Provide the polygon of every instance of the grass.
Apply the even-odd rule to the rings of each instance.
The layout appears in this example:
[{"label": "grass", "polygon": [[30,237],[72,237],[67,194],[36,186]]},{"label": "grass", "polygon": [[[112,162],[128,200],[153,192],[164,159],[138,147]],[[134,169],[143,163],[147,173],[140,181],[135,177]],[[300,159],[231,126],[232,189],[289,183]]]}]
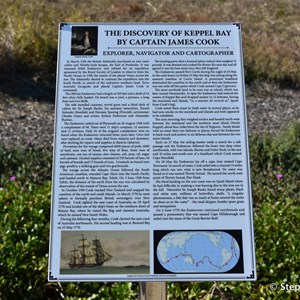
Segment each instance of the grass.
[{"label": "grass", "polygon": [[[300,276],[298,225],[300,221],[300,206],[299,197],[300,175],[299,167],[300,159],[300,123],[293,123],[277,136],[272,138],[268,134],[263,137],[255,136],[250,138],[251,173],[254,205],[254,217],[258,280],[254,282],[216,282],[168,283],[168,299],[259,299],[300,299],[300,292],[282,290],[282,284],[294,285],[299,284]],[[41,299],[61,288],[67,299],[138,299],[138,284],[129,282],[125,283],[64,283],[60,285],[47,283],[47,269],[50,201],[51,185],[51,153],[44,149],[35,148],[30,146],[24,149],[15,149],[7,150],[0,147],[0,171],[0,296],[1,300],[12,299]],[[279,288],[273,292],[269,287],[271,283],[276,283]]]},{"label": "grass", "polygon": [[[0,36],[2,47],[0,58],[0,64],[10,66],[14,63],[16,72],[25,76],[34,75],[35,81],[55,81],[58,22],[70,22],[233,22],[241,22],[243,27],[243,38],[246,81],[249,82],[257,79],[276,82],[283,85],[298,86],[300,82],[299,45],[299,32],[300,28],[298,0],[269,0],[265,1],[253,0],[218,0],[214,1],[206,0],[195,1],[191,0],[101,0],[78,1],[66,0],[59,1],[53,0],[43,1],[33,0],[29,1],[17,0],[2,0],[0,6],[0,24],[2,29]],[[11,67],[2,69],[12,71]]]}]

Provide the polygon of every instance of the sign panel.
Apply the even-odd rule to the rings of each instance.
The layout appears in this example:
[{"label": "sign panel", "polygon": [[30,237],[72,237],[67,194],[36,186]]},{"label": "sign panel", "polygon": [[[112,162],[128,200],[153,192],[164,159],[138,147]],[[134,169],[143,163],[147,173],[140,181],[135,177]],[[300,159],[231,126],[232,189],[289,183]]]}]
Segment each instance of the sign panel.
[{"label": "sign panel", "polygon": [[233,23],[193,24],[85,24],[61,23],[59,30],[59,46],[51,222],[49,281],[143,281],[252,280],[256,279],[251,194],[240,24]]}]

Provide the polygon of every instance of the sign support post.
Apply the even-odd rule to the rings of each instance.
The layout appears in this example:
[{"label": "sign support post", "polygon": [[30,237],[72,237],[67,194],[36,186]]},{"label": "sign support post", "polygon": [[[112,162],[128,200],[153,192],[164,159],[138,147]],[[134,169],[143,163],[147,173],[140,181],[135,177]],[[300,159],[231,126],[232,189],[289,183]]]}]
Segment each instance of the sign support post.
[{"label": "sign support post", "polygon": [[139,285],[139,300],[166,300],[167,298],[167,282],[140,282]]}]

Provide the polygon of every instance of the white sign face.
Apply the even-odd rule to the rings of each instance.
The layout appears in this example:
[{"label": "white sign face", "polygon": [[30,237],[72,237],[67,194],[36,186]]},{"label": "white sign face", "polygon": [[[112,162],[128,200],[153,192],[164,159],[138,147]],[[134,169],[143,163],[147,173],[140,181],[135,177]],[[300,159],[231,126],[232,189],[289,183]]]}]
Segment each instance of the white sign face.
[{"label": "white sign face", "polygon": [[60,27],[55,132],[49,272],[49,281],[175,281],[256,280],[256,275],[250,178],[240,24],[233,23],[193,24],[70,24],[62,23]]}]

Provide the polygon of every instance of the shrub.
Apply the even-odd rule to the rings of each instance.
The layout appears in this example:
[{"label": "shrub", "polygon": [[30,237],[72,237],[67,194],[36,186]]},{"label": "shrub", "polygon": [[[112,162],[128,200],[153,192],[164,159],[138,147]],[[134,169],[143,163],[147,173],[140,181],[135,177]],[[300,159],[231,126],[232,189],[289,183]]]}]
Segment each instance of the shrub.
[{"label": "shrub", "polygon": [[[277,136],[272,138],[269,134],[263,137],[255,136],[250,139],[250,145],[252,188],[254,204],[254,219],[258,280],[254,282],[194,282],[190,283],[180,282],[168,282],[168,293],[169,299],[272,299],[300,299],[299,292],[283,290],[284,284],[294,285],[299,284],[300,274],[298,227],[300,222],[299,183],[300,124],[294,122],[290,127]],[[53,292],[61,287],[57,284],[47,284],[47,271],[50,199],[51,185],[49,180],[51,172],[51,152],[45,153],[38,148],[24,149],[13,149],[9,150],[1,148],[1,169],[0,208],[0,295],[1,300],[12,299],[45,299],[45,289]],[[119,299],[124,300],[137,298],[138,292],[138,284],[129,282],[123,283],[62,283],[61,288],[68,299]],[[271,282],[277,284],[277,290],[273,291],[270,287]],[[8,179],[13,174],[19,174],[14,178]]]},{"label": "shrub", "polygon": [[42,299],[43,293],[43,287],[47,280],[47,256],[48,250],[49,220],[50,190],[50,181],[39,187],[30,184],[27,188],[23,188],[17,181],[11,181],[4,189],[0,188],[0,290],[2,299]]},{"label": "shrub", "polygon": [[266,200],[271,199],[275,200],[279,198],[291,197],[297,201],[300,190],[299,184],[300,168],[300,124],[294,121],[276,137],[272,138],[269,134],[265,134],[263,138],[256,135],[250,139],[250,148],[251,174],[254,205],[257,207]]},{"label": "shrub", "polygon": [[[297,33],[299,27],[298,4],[297,0],[270,0],[266,1],[248,0],[237,2],[233,0],[205,1],[187,1],[133,0],[124,2],[123,0],[109,0],[84,2],[67,0],[61,1],[42,1],[2,0],[0,4],[0,23],[2,30],[0,37],[3,48],[0,55],[0,59],[4,66],[11,66],[14,58],[17,71],[27,75],[35,72],[35,79],[48,80],[54,82],[56,65],[58,22],[230,22],[238,20],[243,26],[243,37],[246,77],[249,82],[256,79],[270,80],[285,84],[300,85],[300,69],[298,61],[298,37]],[[6,57],[10,63],[3,63]],[[11,70],[9,67],[2,70]]]},{"label": "shrub", "polygon": [[29,143],[28,146],[24,148],[16,147],[18,148],[8,149],[1,145],[0,146],[0,186],[5,186],[10,178],[15,179],[24,186],[32,184],[42,184],[46,181],[51,180],[52,174],[51,175],[52,161],[52,153],[47,149],[31,146]]}]

